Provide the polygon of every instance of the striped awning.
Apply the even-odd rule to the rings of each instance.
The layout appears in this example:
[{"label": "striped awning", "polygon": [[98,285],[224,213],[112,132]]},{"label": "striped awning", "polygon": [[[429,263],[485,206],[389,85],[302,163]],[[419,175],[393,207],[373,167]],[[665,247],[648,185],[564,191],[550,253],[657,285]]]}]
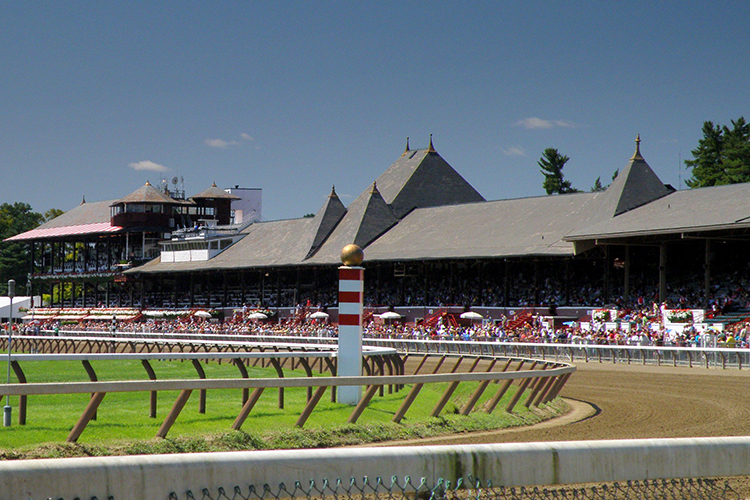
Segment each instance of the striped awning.
[{"label": "striped awning", "polygon": [[108,222],[97,223],[45,228],[39,228],[22,233],[6,239],[5,241],[19,241],[72,236],[90,234],[113,233],[123,230],[122,226],[113,226]]}]

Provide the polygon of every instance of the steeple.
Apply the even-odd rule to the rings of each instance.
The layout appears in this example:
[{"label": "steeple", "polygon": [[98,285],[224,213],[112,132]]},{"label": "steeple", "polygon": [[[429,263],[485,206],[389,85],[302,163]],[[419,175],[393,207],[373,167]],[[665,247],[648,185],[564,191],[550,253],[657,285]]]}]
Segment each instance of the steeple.
[{"label": "steeple", "polygon": [[346,213],[346,209],[335,192],[335,186],[332,186],[331,192],[323,206],[319,210],[312,220],[315,227],[313,240],[305,259],[312,257],[319,249],[339,223]]},{"label": "steeple", "polygon": [[636,139],[636,150],[624,169],[622,169],[604,193],[605,204],[603,209],[612,216],[616,216],[669,194],[673,191],[665,186],[648,164],[641,154],[640,149],[640,135]]}]

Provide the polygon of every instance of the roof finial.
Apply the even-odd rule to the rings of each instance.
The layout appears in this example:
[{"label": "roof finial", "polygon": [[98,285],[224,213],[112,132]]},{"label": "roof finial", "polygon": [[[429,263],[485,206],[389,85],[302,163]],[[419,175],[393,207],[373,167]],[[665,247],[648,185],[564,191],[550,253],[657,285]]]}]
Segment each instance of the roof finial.
[{"label": "roof finial", "polygon": [[409,138],[407,135],[406,142],[406,146],[405,150],[402,154],[402,156],[407,154],[410,150],[409,142]]},{"label": "roof finial", "polygon": [[217,186],[215,182],[216,181],[213,182],[211,187],[217,187]]},{"label": "roof finial", "polygon": [[376,181],[374,181],[372,187],[371,194],[375,194],[379,192],[378,191]]},{"label": "roof finial", "polygon": [[337,195],[335,191],[335,185],[332,186],[331,195],[330,193],[329,198],[337,198]]},{"label": "roof finial", "polygon": [[151,186],[150,182],[147,180],[145,185],[147,186]]},{"label": "roof finial", "polygon": [[81,205],[82,205],[86,203],[85,197],[85,193],[82,198]]},{"label": "roof finial", "polygon": [[637,134],[637,137],[635,141],[636,143],[636,150],[632,157],[631,156],[631,160],[644,160],[640,152],[640,142],[641,144],[640,134]]},{"label": "roof finial", "polygon": [[432,135],[434,134],[430,134],[430,138],[428,151],[426,152],[431,153],[436,153],[436,151],[433,145],[432,139]]}]

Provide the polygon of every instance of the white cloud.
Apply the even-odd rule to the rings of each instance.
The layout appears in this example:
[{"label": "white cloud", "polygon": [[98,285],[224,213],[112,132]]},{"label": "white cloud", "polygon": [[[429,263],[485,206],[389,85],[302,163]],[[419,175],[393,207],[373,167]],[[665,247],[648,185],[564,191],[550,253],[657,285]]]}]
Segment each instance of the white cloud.
[{"label": "white cloud", "polygon": [[211,147],[221,148],[225,148],[231,146],[239,145],[239,142],[235,141],[226,141],[222,139],[206,139],[205,144]]},{"label": "white cloud", "polygon": [[524,156],[526,155],[525,151],[522,147],[518,146],[513,146],[508,148],[502,149],[501,150],[504,155],[511,156]]},{"label": "white cloud", "polygon": [[567,128],[575,128],[575,124],[565,120],[550,120],[534,117],[530,117],[516,122],[516,125],[529,129],[548,129],[556,127]]},{"label": "white cloud", "polygon": [[[233,140],[226,140],[217,138],[215,139],[205,139],[205,144],[211,147],[219,148],[223,149],[232,146],[239,146],[243,143],[241,141]],[[239,136],[242,141],[254,141],[253,137],[246,133],[240,133]]]},{"label": "white cloud", "polygon": [[135,170],[140,171],[167,172],[173,170],[168,167],[164,166],[148,160],[144,161],[129,163],[129,167]]}]

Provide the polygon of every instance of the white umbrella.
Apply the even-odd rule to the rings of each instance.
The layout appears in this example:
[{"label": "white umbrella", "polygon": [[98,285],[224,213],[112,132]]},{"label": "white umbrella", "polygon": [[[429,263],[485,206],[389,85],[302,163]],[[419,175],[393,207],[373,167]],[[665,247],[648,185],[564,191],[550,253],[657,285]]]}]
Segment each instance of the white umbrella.
[{"label": "white umbrella", "polygon": [[473,311],[466,311],[460,315],[460,318],[464,319],[477,320],[483,319],[482,315]]},{"label": "white umbrella", "polygon": [[256,311],[256,312],[249,313],[246,317],[249,319],[261,320],[262,319],[267,319],[268,317],[267,315],[261,312]]},{"label": "white umbrella", "polygon": [[311,319],[325,319],[329,318],[329,314],[322,311],[317,311],[309,315],[310,320]]},{"label": "white umbrella", "polygon": [[212,317],[211,313],[207,312],[209,311],[205,311],[199,310],[201,311],[196,311],[193,315],[193,316],[207,319]]},{"label": "white umbrella", "polygon": [[394,319],[399,319],[402,317],[399,313],[391,311],[387,311],[379,315],[380,319],[386,320],[387,319],[391,320]]}]

